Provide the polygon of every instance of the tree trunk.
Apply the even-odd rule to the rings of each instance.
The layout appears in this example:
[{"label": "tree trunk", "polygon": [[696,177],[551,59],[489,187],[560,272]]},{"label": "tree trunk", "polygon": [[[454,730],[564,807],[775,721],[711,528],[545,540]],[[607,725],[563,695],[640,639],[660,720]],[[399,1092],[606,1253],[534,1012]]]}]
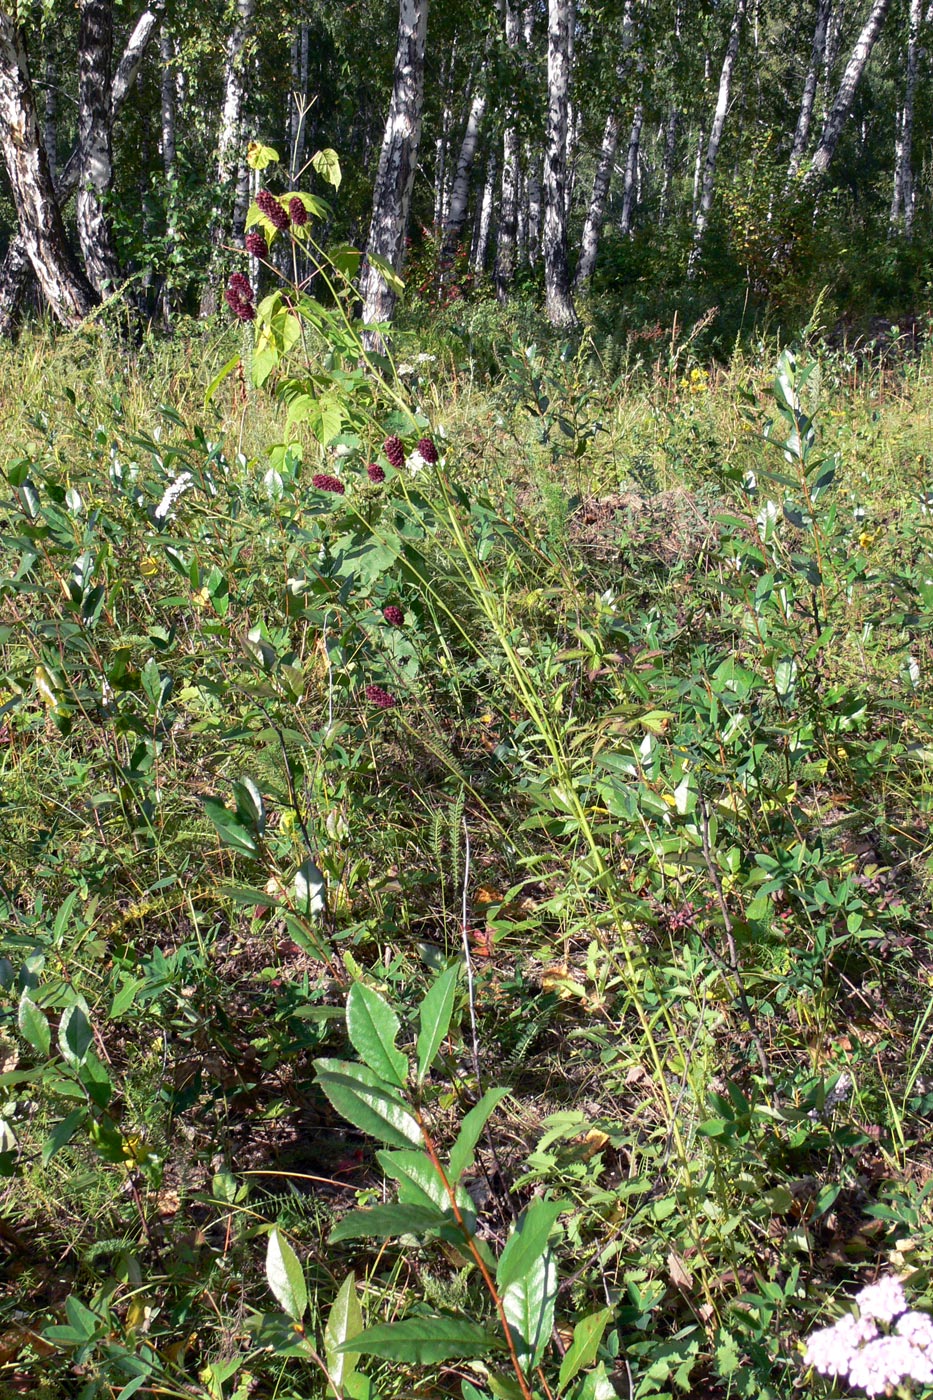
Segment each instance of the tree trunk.
[{"label": "tree trunk", "polygon": [[541,249],[542,214],[543,204],[541,170],[542,159],[540,152],[529,153],[527,182],[528,186],[528,260],[530,268],[536,268],[540,257]]},{"label": "tree trunk", "polygon": [[482,274],[485,270],[489,246],[496,176],[496,151],[491,149],[488,156],[482,198],[478,206],[476,225],[471,253],[471,264],[476,274]]},{"label": "tree trunk", "polygon": [[235,182],[240,160],[241,119],[245,90],[247,50],[253,27],[255,0],[236,0],[237,17],[226,46],[224,80],[224,97],[218,133],[215,184],[217,195],[213,209],[211,236],[212,253],[201,300],[201,317],[213,315],[218,305],[218,283],[221,271],[223,241],[229,236],[236,190]]},{"label": "tree trunk", "polygon": [[566,196],[566,170],[569,96],[575,11],[574,0],[548,0],[548,97],[545,178],[545,200],[542,243],[545,274],[545,307],[549,321],[557,327],[572,328],[579,323],[572,301],[567,244]]},{"label": "tree trunk", "polygon": [[[505,125],[503,133],[503,156],[501,197],[497,235],[496,260],[494,278],[497,301],[504,305],[510,296],[516,268],[516,247],[519,170],[519,137],[516,124],[515,93],[510,91],[507,99]],[[521,30],[519,13],[516,5],[507,0],[502,0],[502,14],[507,47],[514,53],[519,46]]]},{"label": "tree trunk", "polygon": [[[29,280],[32,265],[24,236],[21,230],[10,242],[0,270],[0,337],[9,338],[13,333]],[[148,44],[160,21],[165,0],[159,0],[144,11],[135,25],[119,62],[112,82],[110,121],[115,121],[135,80]],[[76,147],[71,153],[54,186],[56,199],[60,210],[76,189],[79,172],[79,153]]]},{"label": "tree trunk", "polygon": [[659,205],[659,220],[663,225],[666,221],[670,208],[677,148],[677,137],[679,121],[679,113],[676,107],[671,107],[666,124],[662,176],[662,182]]},{"label": "tree trunk", "polygon": [[444,233],[442,249],[442,268],[453,259],[460,241],[466,216],[471,174],[486,104],[486,91],[485,72],[479,78],[467,118],[444,224]]},{"label": "tree trunk", "polygon": [[77,265],[69,249],[39,127],[24,42],[18,27],[4,10],[0,9],[0,138],[26,252],[52,312],[63,325],[73,328],[86,318],[96,304],[94,294]]},{"label": "tree trunk", "polygon": [[[398,36],[393,88],[388,111],[373,199],[373,212],[365,253],[384,259],[397,274],[402,266],[422,122],[425,51],[429,0],[400,0]],[[391,321],[398,295],[367,256],[360,280],[360,289],[363,300],[362,318],[365,325]],[[367,349],[381,348],[380,337],[367,333]]]},{"label": "tree trunk", "polygon": [[893,0],[873,0],[872,7],[854,47],[844,73],[836,96],[825,122],[819,143],[803,182],[805,187],[811,188],[818,184],[825,175],[837,147],[844,125],[852,106],[857,87]]},{"label": "tree trunk", "polygon": [[306,144],[309,79],[309,24],[301,21],[293,35],[291,53],[291,68],[292,90],[290,95],[289,160],[290,184],[294,189],[304,165],[304,153]]},{"label": "tree trunk", "polygon": [[576,290],[580,291],[590,279],[595,267],[599,243],[617,150],[620,131],[620,120],[614,105],[606,119],[587,215],[581,239],[580,252],[574,284]]},{"label": "tree trunk", "polygon": [[797,174],[807,147],[820,70],[825,51],[828,25],[832,8],[833,0],[818,0],[818,8],[811,49],[810,61],[804,85],[800,109],[789,161],[785,188],[789,186]]},{"label": "tree trunk", "polygon": [[58,109],[58,76],[54,41],[47,37],[45,45],[45,94],[43,118],[43,141],[48,159],[50,174],[54,185],[57,175],[57,157],[58,135],[57,129]]},{"label": "tree trunk", "polygon": [[746,0],[736,0],[732,23],[721,70],[717,101],[708,143],[699,201],[694,222],[693,246],[688,267],[688,276],[695,275],[712,205],[717,158],[728,109],[730,87],[739,48],[742,24],[745,16]]},{"label": "tree trunk", "polygon": [[638,168],[641,133],[644,115],[643,104],[639,101],[635,109],[628,146],[624,178],[623,203],[619,226],[621,234],[628,237],[631,232],[634,206],[638,184]]},{"label": "tree trunk", "polygon": [[79,166],[76,212],[77,230],[88,279],[101,296],[113,291],[119,278],[119,268],[111,230],[104,207],[113,179],[111,136],[111,71],[113,40],[113,0],[82,0],[80,13],[78,69],[78,152]]},{"label": "tree trunk", "polygon": [[914,108],[918,73],[918,52],[920,28],[922,20],[922,0],[910,0],[908,21],[907,56],[904,102],[899,124],[891,215],[892,230],[900,225],[907,240],[911,239],[916,198],[912,157]]}]

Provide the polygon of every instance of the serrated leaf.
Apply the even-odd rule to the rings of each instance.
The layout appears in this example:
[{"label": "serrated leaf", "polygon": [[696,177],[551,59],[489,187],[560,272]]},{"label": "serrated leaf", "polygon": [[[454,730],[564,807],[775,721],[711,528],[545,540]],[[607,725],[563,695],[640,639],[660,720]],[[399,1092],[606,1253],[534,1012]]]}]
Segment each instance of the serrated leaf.
[{"label": "serrated leaf", "polygon": [[535,1200],[520,1216],[500,1257],[495,1280],[502,1292],[514,1282],[528,1275],[535,1261],[543,1256],[547,1248],[549,1235],[558,1217],[567,1207],[566,1202]]},{"label": "serrated leaf", "polygon": [[51,1032],[48,1020],[44,1013],[30,997],[28,991],[24,991],[19,1003],[18,1014],[18,1025],[21,1033],[30,1045],[41,1055],[48,1056],[51,1048]]},{"label": "serrated leaf", "polygon": [[352,1044],[363,1061],[383,1079],[399,1087],[404,1087],[408,1069],[408,1060],[394,1045],[400,1028],[399,1018],[385,999],[373,989],[358,981],[353,984],[348,995],[346,1010],[347,1031]]},{"label": "serrated leaf", "polygon": [[423,1365],[430,1365],[454,1357],[484,1359],[489,1353],[503,1347],[503,1338],[480,1325],[466,1320],[443,1317],[414,1317],[368,1328],[340,1347],[358,1353]]},{"label": "serrated leaf", "polygon": [[59,1048],[66,1061],[74,1067],[78,1067],[83,1064],[93,1041],[93,1032],[83,1007],[76,1003],[66,1009],[61,1018],[57,1037]]},{"label": "serrated leaf", "polygon": [[529,1368],[539,1364],[550,1338],[553,1322],[558,1280],[556,1264],[552,1250],[546,1249],[544,1253],[531,1261],[529,1269],[502,1291],[503,1310],[513,1334],[513,1341],[520,1360]]},{"label": "serrated leaf", "polygon": [[417,1080],[420,1085],[434,1061],[437,1052],[448,1031],[452,1014],[458,976],[458,968],[450,967],[435,979],[419,1007],[419,1032],[416,1045],[418,1061]]},{"label": "serrated leaf", "polygon": [[387,1204],[349,1212],[333,1227],[328,1239],[334,1243],[350,1239],[373,1238],[378,1239],[397,1238],[405,1234],[422,1235],[447,1223],[452,1217],[436,1207],[411,1204]]},{"label": "serrated leaf", "polygon": [[448,1174],[451,1181],[455,1183],[472,1164],[476,1145],[489,1118],[498,1104],[511,1090],[503,1086],[486,1091],[481,1099],[468,1113],[464,1119],[457,1138],[450,1153]]},{"label": "serrated leaf", "polygon": [[337,1348],[352,1341],[363,1329],[363,1320],[357,1292],[355,1274],[351,1271],[342,1285],[331,1307],[324,1332],[324,1351],[329,1379],[334,1387],[340,1390],[356,1367],[359,1354],[348,1351],[338,1353]]},{"label": "serrated leaf", "polygon": [[422,1144],[422,1133],[417,1121],[387,1084],[383,1087],[369,1082],[358,1072],[367,1067],[347,1064],[339,1072],[322,1067],[327,1061],[316,1061],[318,1081],[335,1109],[352,1124],[368,1134],[392,1147],[405,1147]]},{"label": "serrated leaf", "polygon": [[595,1360],[599,1345],[606,1327],[613,1314],[612,1308],[606,1308],[582,1318],[575,1324],[571,1343],[561,1362],[558,1381],[558,1389],[563,1390],[578,1374]]},{"label": "serrated leaf", "polygon": [[266,1277],[269,1288],[284,1311],[296,1322],[300,1322],[307,1307],[307,1289],[303,1269],[297,1255],[276,1226],[269,1235],[266,1260]]},{"label": "serrated leaf", "polygon": [[205,797],[202,801],[206,814],[213,824],[223,844],[254,859],[259,857],[259,848],[253,835],[237,814],[229,811],[219,799]]}]

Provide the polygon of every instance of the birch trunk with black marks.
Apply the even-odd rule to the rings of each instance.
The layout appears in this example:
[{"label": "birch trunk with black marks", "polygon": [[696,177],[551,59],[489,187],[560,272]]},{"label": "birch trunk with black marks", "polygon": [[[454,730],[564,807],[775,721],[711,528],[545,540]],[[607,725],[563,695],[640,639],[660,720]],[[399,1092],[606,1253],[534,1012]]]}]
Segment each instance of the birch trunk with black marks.
[{"label": "birch trunk with black marks", "polygon": [[175,42],[171,35],[164,31],[160,36],[160,59],[161,65],[160,88],[161,153],[166,192],[166,270],[162,293],[162,314],[166,328],[170,325],[173,309],[173,288],[172,269],[176,239],[175,217],[176,213],[176,63]]},{"label": "birch trunk with black marks", "polygon": [[548,96],[545,173],[545,197],[542,239],[545,280],[545,310],[551,324],[563,328],[574,328],[579,322],[572,302],[567,241],[567,208],[566,197],[568,114],[575,12],[574,0],[548,0]]},{"label": "birch trunk with black marks", "polygon": [[836,96],[826,118],[818,145],[803,181],[804,188],[812,189],[823,179],[831,162],[853,103],[857,88],[893,0],[873,0],[873,4],[854,46],[839,86]]},{"label": "birch trunk with black marks", "polygon": [[119,278],[119,268],[111,229],[105,210],[105,203],[113,181],[111,133],[111,71],[113,40],[113,0],[82,0],[80,12],[78,68],[78,154],[79,164],[76,212],[77,231],[88,280],[101,297],[113,291]]},{"label": "birch trunk with black marks", "polygon": [[904,100],[898,127],[894,181],[890,219],[893,232],[900,229],[907,240],[911,240],[916,199],[912,154],[915,99],[918,76],[919,38],[922,19],[922,0],[910,0],[908,27]]},{"label": "birch trunk with black marks", "polygon": [[625,236],[629,236],[632,228],[633,215],[638,187],[638,168],[641,133],[644,116],[644,106],[640,101],[636,106],[628,144],[623,189],[623,202],[619,225],[620,232]]},{"label": "birch trunk with black marks", "polygon": [[613,106],[606,119],[587,215],[582,235],[574,285],[578,292],[592,277],[596,262],[600,237],[606,209],[620,133],[620,121],[618,113]]},{"label": "birch trunk with black marks", "polygon": [[[21,221],[20,230],[10,243],[0,268],[0,337],[9,338],[13,334],[25,293],[29,283],[32,265]],[[164,0],[147,8],[139,18],[127,42],[112,81],[110,117],[111,124],[115,121],[137,76],[148,45],[160,22],[164,7]],[[54,192],[60,211],[77,189],[80,166],[77,146],[71,153],[54,184]]]},{"label": "birch trunk with black marks", "polygon": [[[376,255],[387,262],[396,273],[402,268],[422,122],[425,51],[429,0],[400,0],[398,35],[393,86],[385,128],[373,198],[373,211],[366,248],[367,255]],[[391,321],[398,295],[374,263],[366,256],[360,280],[360,290],[363,300],[362,318],[365,325]],[[367,332],[364,338],[368,349],[380,349],[380,336]]]},{"label": "birch trunk with black marks", "polygon": [[799,113],[790,155],[785,187],[789,187],[797,174],[808,144],[814,106],[821,66],[824,60],[828,26],[834,0],[819,0],[811,48],[810,60],[804,85]]},{"label": "birch trunk with black marks", "polygon": [[704,235],[708,224],[714,194],[716,165],[728,108],[731,83],[739,49],[742,25],[745,17],[746,0],[736,0],[729,36],[721,70],[716,104],[703,168],[701,190],[694,220],[693,246],[688,265],[688,276],[693,277],[698,267]]},{"label": "birch trunk with black marks", "polygon": [[58,123],[58,73],[55,50],[52,41],[47,39],[45,45],[44,79],[45,83],[45,95],[43,111],[43,143],[45,147],[51,176],[54,184],[57,177]]},{"label": "birch trunk with black marks", "polygon": [[[497,301],[504,305],[510,296],[516,268],[517,221],[519,176],[519,137],[516,122],[515,93],[509,93],[506,104],[506,113],[502,147],[502,179],[494,278]],[[514,53],[518,49],[521,33],[520,16],[516,5],[507,0],[501,0],[501,11],[507,47]]]},{"label": "birch trunk with black marks", "polygon": [[442,251],[442,268],[453,259],[460,241],[466,217],[471,175],[487,100],[486,75],[483,71],[479,76],[468,114],[445,218]]},{"label": "birch trunk with black marks", "polygon": [[496,151],[492,150],[488,154],[482,197],[477,209],[477,215],[471,252],[471,266],[476,274],[482,274],[486,267],[492,222],[492,218],[496,177]]},{"label": "birch trunk with black marks", "polygon": [[253,28],[256,0],[236,0],[236,18],[226,46],[224,77],[224,94],[216,148],[215,198],[212,219],[211,238],[212,254],[201,301],[201,316],[210,316],[216,311],[219,300],[218,284],[223,260],[223,243],[229,237],[236,193],[240,156],[242,113],[245,94],[248,50]]},{"label": "birch trunk with black marks", "polygon": [[662,169],[662,180],[659,204],[659,219],[662,224],[666,223],[670,208],[677,149],[677,138],[680,115],[676,107],[672,107],[667,118]]},{"label": "birch trunk with black marks", "polygon": [[69,249],[41,134],[30,77],[26,48],[18,26],[6,11],[0,8],[0,137],[25,251],[45,297],[56,319],[69,328],[78,325],[93,310],[97,300]]}]

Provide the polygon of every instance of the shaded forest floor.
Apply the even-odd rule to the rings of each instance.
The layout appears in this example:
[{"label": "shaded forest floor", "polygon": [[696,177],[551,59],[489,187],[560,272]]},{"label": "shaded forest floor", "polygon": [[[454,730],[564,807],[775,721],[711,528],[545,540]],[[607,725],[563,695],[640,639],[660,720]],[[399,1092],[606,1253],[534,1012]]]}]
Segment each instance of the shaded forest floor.
[{"label": "shaded forest floor", "polygon": [[[330,1238],[349,1210],[393,1200],[398,1186],[372,1139],[337,1114],[312,1061],[348,1053],[344,1004],[360,981],[396,1007],[404,1050],[418,1045],[417,1005],[444,967],[462,968],[450,1028],[419,1091],[419,1108],[445,1147],[486,1089],[507,1085],[465,1178],[480,1238],[498,1258],[521,1211],[543,1197],[563,1204],[551,1241],[557,1275],[555,1312],[531,1387],[542,1396],[773,1397],[832,1391],[801,1362],[807,1334],[845,1311],[858,1286],[895,1272],[920,1308],[933,1301],[931,988],[933,873],[933,362],[923,346],[772,346],[704,360],[695,326],[640,342],[560,344],[507,323],[399,339],[396,408],[320,447],[304,426],[284,441],[284,411],[234,372],[204,401],[236,338],[145,346],[132,361],[108,341],[28,339],[0,360],[4,483],[0,507],[0,1395],[237,1397],[522,1394],[501,1357],[365,1355],[335,1383],[336,1301],[350,1269],[367,1326],[406,1316],[495,1319],[471,1260],[445,1238]],[[266,1268],[272,1226],[300,1261],[308,1297],[297,1324]],[[575,1322],[600,1318],[592,1354],[568,1377]],[[408,460],[396,470],[382,441],[397,434]],[[426,438],[438,445],[437,466],[412,452]]]}]

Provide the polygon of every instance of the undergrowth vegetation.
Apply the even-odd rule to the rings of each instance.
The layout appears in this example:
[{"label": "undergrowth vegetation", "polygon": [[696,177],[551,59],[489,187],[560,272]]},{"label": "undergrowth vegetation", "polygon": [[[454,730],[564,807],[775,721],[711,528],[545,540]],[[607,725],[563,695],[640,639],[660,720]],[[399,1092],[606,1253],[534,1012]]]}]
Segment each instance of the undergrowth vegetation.
[{"label": "undergrowth vegetation", "polygon": [[237,338],[143,348],[132,363],[108,340],[25,341],[0,364],[5,419],[0,533],[0,1255],[0,1394],[233,1397],[463,1395],[463,1400],[829,1394],[803,1357],[808,1334],[843,1314],[861,1287],[893,1272],[920,1309],[931,1301],[931,952],[933,367],[926,353],[893,363],[812,342],[744,348],[720,365],[699,357],[700,324],[609,347],[595,335],[564,346],[492,317],[399,333],[391,360],[365,362],[340,278],[327,305],[273,291]]}]

